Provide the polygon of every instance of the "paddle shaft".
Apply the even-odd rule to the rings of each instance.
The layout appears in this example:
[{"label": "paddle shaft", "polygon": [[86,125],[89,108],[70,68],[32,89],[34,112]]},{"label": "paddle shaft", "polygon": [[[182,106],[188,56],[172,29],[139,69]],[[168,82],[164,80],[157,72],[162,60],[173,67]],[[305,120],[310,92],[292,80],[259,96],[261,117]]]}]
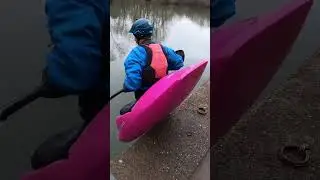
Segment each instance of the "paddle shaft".
[{"label": "paddle shaft", "polygon": [[122,89],[121,90],[117,92],[110,97],[110,101],[111,100],[123,92],[125,91]]},{"label": "paddle shaft", "polygon": [[40,97],[41,89],[42,88],[37,88],[37,89],[23,97],[12,102],[7,105],[6,106],[1,112],[0,117],[0,121],[5,121],[11,115],[22,108],[35,100]]},{"label": "paddle shaft", "polygon": [[[25,106],[39,98],[41,93],[42,88],[37,88],[37,89],[23,97],[19,99],[17,99],[10,103],[6,105],[0,114],[0,121],[4,121],[8,119],[8,117],[15,113],[15,112],[19,110]],[[124,90],[122,89],[110,97],[110,100],[122,93]]]}]

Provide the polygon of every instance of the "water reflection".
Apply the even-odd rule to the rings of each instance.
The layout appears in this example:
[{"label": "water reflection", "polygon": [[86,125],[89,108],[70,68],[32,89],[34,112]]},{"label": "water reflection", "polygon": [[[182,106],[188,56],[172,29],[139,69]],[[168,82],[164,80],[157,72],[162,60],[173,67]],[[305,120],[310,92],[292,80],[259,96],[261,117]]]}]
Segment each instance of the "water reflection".
[{"label": "water reflection", "polygon": [[150,19],[154,23],[155,27],[155,31],[153,37],[154,41],[160,42],[164,41],[168,30],[170,25],[182,17],[186,17],[198,25],[202,27],[208,27],[210,22],[209,17],[210,13],[208,8],[195,8],[184,6],[176,7],[178,6],[168,6],[144,1],[134,0],[117,0],[112,3],[110,10],[110,18],[111,30],[110,34],[111,44],[111,56],[110,60],[113,61],[123,57],[134,43],[133,37],[128,34],[128,32],[133,22],[137,19],[143,17]]},{"label": "water reflection", "polygon": [[[186,65],[194,64],[195,63],[202,59],[209,59],[210,55],[210,16],[209,8],[180,7],[163,5],[137,0],[117,0],[112,3],[110,10],[110,50],[111,70],[110,68],[111,77],[110,81],[111,85],[111,94],[121,89],[124,78],[124,69],[123,64],[125,57],[135,45],[135,43],[132,35],[128,33],[129,30],[133,22],[137,19],[143,17],[150,19],[155,24],[155,33],[152,39],[176,50],[179,49],[183,49],[186,54]],[[121,107],[133,99],[133,93],[125,93],[120,95],[111,101],[111,119],[110,123],[111,129],[111,158],[120,153],[131,144],[120,143],[117,139],[117,131],[114,120],[119,115],[119,111]],[[203,76],[203,80],[207,80],[209,77],[209,64]]]}]

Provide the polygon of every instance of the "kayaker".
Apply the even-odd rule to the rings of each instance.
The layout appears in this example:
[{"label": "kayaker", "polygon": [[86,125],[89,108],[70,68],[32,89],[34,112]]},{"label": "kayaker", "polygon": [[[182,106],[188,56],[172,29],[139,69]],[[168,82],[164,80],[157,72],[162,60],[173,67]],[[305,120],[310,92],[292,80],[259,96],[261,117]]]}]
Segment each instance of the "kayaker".
[{"label": "kayaker", "polygon": [[83,127],[79,129],[79,133],[66,134],[65,138],[59,138],[53,139],[52,143],[46,143],[53,146],[42,146],[41,150],[38,149],[32,158],[32,167],[38,168],[65,156],[68,149],[77,138],[77,137],[86,126],[109,101],[109,62],[107,52],[109,40],[109,13],[109,1],[105,0],[93,0],[89,1],[71,0],[47,0],[45,6],[45,10],[47,17],[47,24],[52,43],[52,48],[46,59],[46,66],[43,72],[43,89],[41,96],[45,98],[58,98],[70,95],[74,95],[78,96],[78,104],[80,108],[80,114],[84,122]]},{"label": "kayaker", "polygon": [[177,70],[183,67],[185,55],[183,50],[174,51],[174,50],[168,47],[156,42],[152,41],[152,36],[154,31],[154,27],[150,20],[144,18],[140,18],[134,22],[129,32],[134,35],[137,46],[133,48],[129,54],[126,58],[124,63],[126,76],[124,83],[124,92],[134,92],[136,101],[157,81],[163,77],[167,75],[169,70]]},{"label": "kayaker", "polygon": [[105,30],[109,24],[109,18],[107,14],[108,9],[107,5],[108,1],[104,0],[93,0],[88,3],[87,1],[61,0],[47,0],[45,8],[47,17],[47,24],[52,44],[52,49],[47,58],[46,67],[43,74],[43,79],[46,89],[43,94],[43,97],[50,98],[57,98],[69,95],[79,95],[79,100],[80,112],[81,116],[84,120],[89,121],[99,112],[108,101],[109,97],[109,70],[107,56],[107,43],[109,43],[109,35],[103,35],[102,27],[105,26]]},{"label": "kayaker", "polygon": [[214,28],[216,28],[224,24],[226,21],[227,20],[234,15],[236,11],[235,0],[211,0],[211,22],[211,26]]}]

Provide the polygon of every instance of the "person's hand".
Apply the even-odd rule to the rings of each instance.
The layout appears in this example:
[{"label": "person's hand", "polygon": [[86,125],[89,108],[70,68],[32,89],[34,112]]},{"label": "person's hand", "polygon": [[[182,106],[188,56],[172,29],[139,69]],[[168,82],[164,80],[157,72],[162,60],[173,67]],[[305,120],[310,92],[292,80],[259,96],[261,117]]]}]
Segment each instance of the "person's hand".
[{"label": "person's hand", "polygon": [[67,93],[50,84],[49,83],[45,69],[42,74],[42,83],[40,93],[40,97],[47,98],[60,98],[68,95]]},{"label": "person's hand", "polygon": [[132,91],[129,90],[129,88],[127,88],[125,84],[123,84],[123,89],[122,87],[123,92],[127,93]]},{"label": "person's hand", "polygon": [[178,50],[176,51],[175,52],[175,53],[181,56],[184,62],[185,56],[184,51],[182,50]]}]

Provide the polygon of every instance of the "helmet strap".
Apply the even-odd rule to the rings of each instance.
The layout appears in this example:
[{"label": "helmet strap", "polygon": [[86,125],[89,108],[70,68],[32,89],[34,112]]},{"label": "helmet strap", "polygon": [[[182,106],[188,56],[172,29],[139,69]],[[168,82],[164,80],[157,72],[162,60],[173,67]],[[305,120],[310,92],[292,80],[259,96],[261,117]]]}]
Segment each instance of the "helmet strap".
[{"label": "helmet strap", "polygon": [[141,37],[135,36],[136,43],[140,45],[141,44],[147,44],[145,43],[151,41],[151,36],[145,37]]}]

